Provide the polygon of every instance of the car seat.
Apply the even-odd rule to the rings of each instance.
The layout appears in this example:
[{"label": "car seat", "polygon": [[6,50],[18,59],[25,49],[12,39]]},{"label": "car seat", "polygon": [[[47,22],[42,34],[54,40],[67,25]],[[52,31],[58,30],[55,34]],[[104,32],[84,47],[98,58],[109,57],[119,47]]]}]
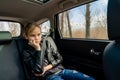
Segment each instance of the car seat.
[{"label": "car seat", "polygon": [[120,80],[120,0],[109,0],[108,3],[108,12],[107,16],[108,28],[108,36],[110,41],[111,39],[111,41],[106,47],[104,51],[103,58],[103,67],[105,76],[107,80]]},{"label": "car seat", "polygon": [[13,39],[10,32],[6,31],[0,31],[0,80],[25,80],[24,71],[22,66],[21,61],[18,50],[15,40]]}]

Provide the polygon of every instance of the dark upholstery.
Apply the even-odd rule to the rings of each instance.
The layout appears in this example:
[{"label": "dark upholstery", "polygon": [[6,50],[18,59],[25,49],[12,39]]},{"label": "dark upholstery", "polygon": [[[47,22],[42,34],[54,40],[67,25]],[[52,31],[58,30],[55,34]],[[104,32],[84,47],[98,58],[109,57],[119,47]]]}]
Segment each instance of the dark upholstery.
[{"label": "dark upholstery", "polygon": [[110,40],[114,40],[113,41],[109,43],[106,47],[104,51],[103,58],[103,66],[105,75],[107,80],[120,80],[120,0],[107,0],[109,1],[108,6],[108,35]]},{"label": "dark upholstery", "polygon": [[0,44],[7,44],[8,43],[12,40],[12,36],[11,36],[10,32],[6,31],[0,31]]},{"label": "dark upholstery", "polygon": [[113,41],[112,43],[111,41],[110,45],[109,43],[105,49],[103,59],[103,63],[105,75],[107,79],[108,80],[120,80],[120,42]]},{"label": "dark upholstery", "polygon": [[107,19],[108,23],[108,25],[107,23],[108,27],[108,35],[110,40],[116,40],[120,39],[120,0],[107,0],[109,1],[108,4],[108,17],[107,15],[108,21]]},{"label": "dark upholstery", "polygon": [[0,37],[0,44],[1,42],[0,47],[0,80],[25,80],[24,77],[24,73],[20,58],[18,50],[16,45],[16,41],[11,39],[13,38],[11,36],[10,38],[10,33],[6,32],[0,32],[0,35],[4,36],[3,35],[6,37]]}]

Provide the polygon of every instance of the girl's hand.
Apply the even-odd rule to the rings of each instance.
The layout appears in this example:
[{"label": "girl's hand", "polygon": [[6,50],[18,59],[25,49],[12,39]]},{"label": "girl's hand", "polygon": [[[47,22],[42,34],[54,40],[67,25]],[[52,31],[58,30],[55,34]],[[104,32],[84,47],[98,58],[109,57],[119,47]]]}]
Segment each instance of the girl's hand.
[{"label": "girl's hand", "polygon": [[38,77],[42,76],[43,74],[44,76],[45,71],[46,72],[45,68],[42,74],[38,74],[34,73],[35,72],[33,71],[31,72],[35,74],[34,75]]},{"label": "girl's hand", "polygon": [[33,47],[37,50],[39,50],[37,51],[41,50],[41,48],[40,44],[35,42],[35,40],[29,40],[28,44]]},{"label": "girl's hand", "polygon": [[52,64],[47,65],[45,68],[44,66],[44,70],[42,74],[37,74],[32,71],[33,72],[35,76],[40,76],[44,75],[45,72],[49,70],[53,67]]}]

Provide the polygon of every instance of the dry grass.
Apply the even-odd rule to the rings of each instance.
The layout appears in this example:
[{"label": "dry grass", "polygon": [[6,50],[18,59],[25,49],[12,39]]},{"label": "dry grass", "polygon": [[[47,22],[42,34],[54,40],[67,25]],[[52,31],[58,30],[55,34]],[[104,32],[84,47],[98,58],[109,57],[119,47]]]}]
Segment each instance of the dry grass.
[{"label": "dry grass", "polygon": [[[90,33],[90,38],[93,39],[108,39],[107,31],[105,27],[94,27],[96,28],[91,28]],[[73,32],[72,33],[72,37],[75,38],[85,38],[85,34],[86,36],[85,31],[86,30],[77,30]],[[68,35],[65,34],[63,34],[65,38],[66,37],[71,37],[67,34]]]}]

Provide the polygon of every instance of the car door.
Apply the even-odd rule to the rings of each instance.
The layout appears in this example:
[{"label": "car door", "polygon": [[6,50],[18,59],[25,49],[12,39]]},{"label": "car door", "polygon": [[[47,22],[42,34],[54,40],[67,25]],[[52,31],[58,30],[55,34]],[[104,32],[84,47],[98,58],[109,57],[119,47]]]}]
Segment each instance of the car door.
[{"label": "car door", "polygon": [[[109,39],[108,41],[107,28],[107,0],[98,0],[100,1],[96,1],[92,2],[82,5],[75,7],[66,11],[60,13],[56,15],[56,24],[55,35],[56,43],[58,47],[59,51],[63,57],[63,64],[66,68],[75,69],[82,72],[92,76],[96,78],[98,80],[101,78],[102,78],[102,80],[106,79],[104,77],[102,61],[103,52],[105,47],[110,41]],[[103,5],[100,4],[104,3],[103,4]]]}]

